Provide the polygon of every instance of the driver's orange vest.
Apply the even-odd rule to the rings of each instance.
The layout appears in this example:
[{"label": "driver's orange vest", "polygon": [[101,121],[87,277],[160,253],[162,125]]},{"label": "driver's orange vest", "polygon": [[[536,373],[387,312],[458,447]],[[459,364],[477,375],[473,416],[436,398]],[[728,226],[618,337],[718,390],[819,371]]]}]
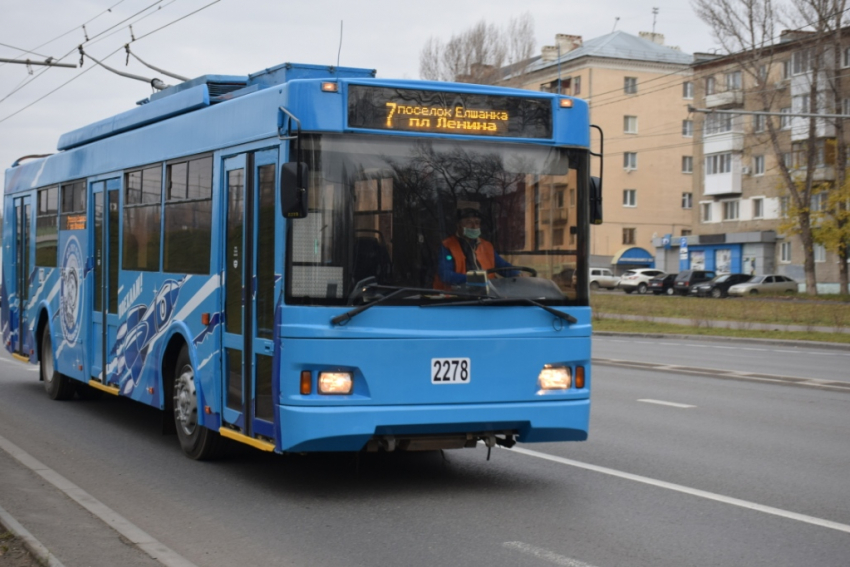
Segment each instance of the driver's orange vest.
[{"label": "driver's orange vest", "polygon": [[[457,236],[453,235],[441,242],[450,252],[454,261],[454,270],[456,273],[465,274],[467,270],[466,263],[466,256],[463,251],[461,244]],[[478,239],[478,245],[475,250],[475,255],[481,270],[487,270],[495,267],[495,251],[491,243],[483,239]],[[450,289],[450,286],[442,282],[438,274],[435,274],[433,287],[436,289],[446,290]],[[489,277],[494,277],[493,273]]]}]

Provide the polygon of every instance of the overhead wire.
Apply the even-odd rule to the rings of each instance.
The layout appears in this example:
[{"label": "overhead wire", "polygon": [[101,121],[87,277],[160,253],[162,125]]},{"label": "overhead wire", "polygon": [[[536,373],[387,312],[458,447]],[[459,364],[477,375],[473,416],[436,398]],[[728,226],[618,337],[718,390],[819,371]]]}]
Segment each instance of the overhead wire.
[{"label": "overhead wire", "polygon": [[[91,66],[32,102],[12,113],[0,119],[0,124],[38,103],[93,69],[97,67]],[[167,27],[201,11],[221,1],[222,0],[215,0],[198,9],[154,30],[143,35],[135,39],[131,43],[138,41],[155,33]],[[107,59],[125,47],[122,46],[108,54],[103,60]]]}]

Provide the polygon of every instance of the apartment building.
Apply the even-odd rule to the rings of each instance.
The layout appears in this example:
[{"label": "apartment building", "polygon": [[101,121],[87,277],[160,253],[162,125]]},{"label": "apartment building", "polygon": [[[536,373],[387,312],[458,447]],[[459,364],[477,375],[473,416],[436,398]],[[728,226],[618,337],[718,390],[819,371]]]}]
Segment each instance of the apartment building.
[{"label": "apartment building", "polygon": [[[693,220],[692,171],[693,121],[688,117],[687,105],[692,102],[694,84],[691,79],[693,57],[665,44],[663,34],[642,32],[639,36],[617,31],[585,42],[580,35],[556,34],[556,45],[543,47],[541,56],[528,67],[521,77],[511,77],[512,84],[520,83],[522,88],[567,94],[589,101],[592,123],[601,127],[604,133],[603,224],[591,228],[591,261],[593,266],[612,267],[618,274],[630,268],[655,266],[654,237],[669,235],[680,237],[691,233]],[[558,248],[559,226],[538,226],[544,246]],[[599,151],[599,136],[593,131],[593,150]],[[539,206],[570,206],[568,200]],[[600,164],[596,161],[591,172],[597,176]]]},{"label": "apartment building", "polygon": [[[697,54],[693,65],[694,107],[711,110],[764,111],[765,100],[769,101],[768,111],[789,116],[695,113],[692,118],[695,133],[693,155],[693,211],[694,234],[686,239],[656,240],[658,263],[673,267],[759,274],[779,273],[805,283],[803,248],[797,236],[784,236],[779,229],[787,214],[789,199],[777,159],[783,160],[795,176],[803,176],[810,119],[791,115],[806,112],[833,113],[824,82],[818,104],[810,104],[811,68],[808,34],[801,32],[784,32],[780,42],[750,69],[757,69],[757,73],[747,73],[739,62],[749,54],[734,54],[721,57]],[[835,180],[835,127],[827,120],[818,120],[815,181]],[[815,249],[816,278],[820,292],[838,292],[838,257],[816,244]],[[771,143],[768,125],[769,119],[777,129],[780,151],[778,157]],[[823,206],[825,194],[814,195],[811,205],[814,210]],[[850,68],[850,49],[844,49],[843,65]],[[850,109],[850,99],[845,99],[845,109]]]}]

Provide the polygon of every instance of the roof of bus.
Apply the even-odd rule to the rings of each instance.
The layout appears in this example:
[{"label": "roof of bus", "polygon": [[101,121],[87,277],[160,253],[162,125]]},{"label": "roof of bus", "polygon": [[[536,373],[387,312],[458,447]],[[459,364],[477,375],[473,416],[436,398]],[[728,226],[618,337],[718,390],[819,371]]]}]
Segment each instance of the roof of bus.
[{"label": "roof of bus", "polygon": [[[14,165],[6,171],[5,187],[6,193],[112,172],[184,156],[202,153],[268,138],[277,138],[285,120],[280,106],[288,104],[288,109],[301,120],[302,129],[316,131],[338,131],[344,122],[343,105],[323,106],[320,113],[309,103],[321,94],[321,79],[337,81],[341,83],[375,84],[393,88],[412,88],[546,98],[556,98],[553,94],[499,87],[443,82],[374,79],[375,70],[285,63],[247,76],[206,75],[156,93],[135,108],[62,135],[58,144],[59,154]],[[537,143],[570,145],[584,147],[589,145],[586,102],[575,98],[576,132],[587,132],[569,139],[536,140]]]}]

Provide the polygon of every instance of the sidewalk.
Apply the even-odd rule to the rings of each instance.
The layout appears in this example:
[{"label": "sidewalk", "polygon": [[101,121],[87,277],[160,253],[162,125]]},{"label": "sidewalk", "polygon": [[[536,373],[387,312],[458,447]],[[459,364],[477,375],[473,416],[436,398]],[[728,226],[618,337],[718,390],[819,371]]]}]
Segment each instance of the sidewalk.
[{"label": "sidewalk", "polygon": [[602,313],[595,312],[592,316],[598,318],[660,323],[664,323],[696,328],[721,328],[747,330],[782,331],[813,332],[850,334],[850,327],[838,327],[770,324],[740,321],[708,320],[697,318],[690,319],[684,318],[655,317],[651,316]]}]

